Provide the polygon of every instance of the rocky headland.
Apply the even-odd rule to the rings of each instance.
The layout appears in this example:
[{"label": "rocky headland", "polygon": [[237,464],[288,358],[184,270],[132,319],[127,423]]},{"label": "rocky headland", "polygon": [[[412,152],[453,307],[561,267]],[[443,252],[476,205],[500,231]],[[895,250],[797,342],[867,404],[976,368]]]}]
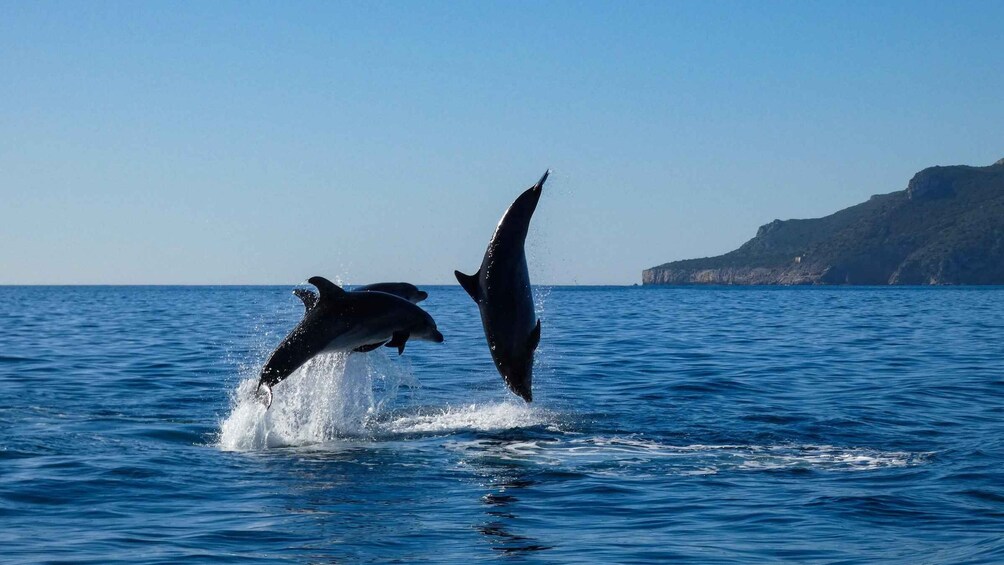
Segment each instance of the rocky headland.
[{"label": "rocky headland", "polygon": [[990,166],[935,166],[916,173],[904,190],[875,196],[862,203],[818,219],[776,220],[759,228],[755,237],[733,251],[720,256],[671,262],[642,271],[644,285],[797,285],[820,284],[869,285],[974,285],[1004,284],[1004,158]]}]

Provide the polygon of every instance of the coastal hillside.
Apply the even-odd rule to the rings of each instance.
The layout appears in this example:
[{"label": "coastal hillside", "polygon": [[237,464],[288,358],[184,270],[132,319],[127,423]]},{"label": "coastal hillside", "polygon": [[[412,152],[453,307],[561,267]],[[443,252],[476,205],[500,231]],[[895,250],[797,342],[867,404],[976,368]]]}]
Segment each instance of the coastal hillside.
[{"label": "coastal hillside", "polygon": [[990,166],[935,166],[917,172],[904,190],[875,196],[862,203],[819,219],[776,220],[760,227],[755,236],[738,249],[720,256],[671,262],[643,271],[643,284],[799,285],[809,284],[902,285],[1004,284],[1004,158]]}]

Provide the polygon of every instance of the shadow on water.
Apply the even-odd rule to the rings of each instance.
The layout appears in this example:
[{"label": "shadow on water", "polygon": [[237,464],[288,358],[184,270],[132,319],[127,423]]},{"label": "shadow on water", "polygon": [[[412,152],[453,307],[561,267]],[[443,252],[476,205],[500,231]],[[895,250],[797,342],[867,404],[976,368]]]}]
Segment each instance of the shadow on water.
[{"label": "shadow on water", "polygon": [[[492,550],[503,553],[512,554],[550,550],[553,546],[544,544],[535,537],[518,533],[521,529],[519,511],[521,497],[540,482],[535,477],[538,473],[520,462],[489,456],[470,462],[479,476],[486,478],[486,492],[480,499],[486,518],[475,526],[476,530],[483,535]],[[504,439],[491,439],[481,443],[488,453],[505,452],[525,442],[527,438],[510,438]]]}]

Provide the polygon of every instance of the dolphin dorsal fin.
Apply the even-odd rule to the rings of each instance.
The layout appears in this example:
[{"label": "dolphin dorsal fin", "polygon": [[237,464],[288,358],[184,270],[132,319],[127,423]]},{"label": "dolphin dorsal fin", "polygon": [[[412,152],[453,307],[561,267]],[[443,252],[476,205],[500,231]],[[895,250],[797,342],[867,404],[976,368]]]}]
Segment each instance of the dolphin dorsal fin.
[{"label": "dolphin dorsal fin", "polygon": [[462,273],[459,271],[455,271],[455,275],[459,283],[475,302],[480,303],[479,288],[480,270],[473,275],[469,275]]},{"label": "dolphin dorsal fin", "polygon": [[309,279],[308,283],[314,286],[318,289],[319,296],[317,302],[318,303],[325,301],[338,299],[346,294],[344,290],[327,279],[320,276],[314,276]]},{"label": "dolphin dorsal fin", "polygon": [[306,311],[309,312],[316,304],[319,296],[314,292],[307,289],[297,288],[293,290],[293,294],[300,298],[304,305]]}]

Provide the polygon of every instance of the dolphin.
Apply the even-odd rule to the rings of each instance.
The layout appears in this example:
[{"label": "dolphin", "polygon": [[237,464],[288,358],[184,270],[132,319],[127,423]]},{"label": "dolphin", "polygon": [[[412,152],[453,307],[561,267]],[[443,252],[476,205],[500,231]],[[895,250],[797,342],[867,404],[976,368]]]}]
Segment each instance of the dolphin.
[{"label": "dolphin", "polygon": [[455,270],[455,275],[459,283],[478,305],[486,337],[495,366],[510,389],[527,402],[532,402],[532,369],[534,352],[539,344],[541,325],[535,314],[524,247],[530,221],[541,194],[543,185],[549,174],[548,169],[535,185],[523,192],[507,210],[501,219],[491,239],[478,272],[471,276]]},{"label": "dolphin", "polygon": [[315,276],[307,281],[318,289],[316,304],[306,312],[303,318],[278,346],[263,367],[257,389],[263,395],[266,406],[270,406],[272,399],[271,387],[281,382],[311,358],[324,351],[370,351],[384,345],[397,348],[399,354],[403,353],[408,338],[442,343],[444,339],[432,317],[421,308],[402,298],[382,292],[347,292],[323,277]]},{"label": "dolphin", "polygon": [[428,298],[428,293],[419,289],[413,284],[402,282],[385,282],[383,283],[376,283],[355,288],[353,291],[372,291],[383,292],[397,296],[416,304]]},{"label": "dolphin", "polygon": [[[365,291],[369,291],[382,292],[400,297],[414,304],[416,304],[424,300],[428,297],[428,293],[424,291],[419,290],[416,286],[409,283],[399,282],[394,283],[388,282],[383,283],[376,283],[355,288],[352,292]],[[309,311],[316,305],[317,299],[317,294],[310,289],[295,288],[293,292],[304,304],[305,310]]]}]

